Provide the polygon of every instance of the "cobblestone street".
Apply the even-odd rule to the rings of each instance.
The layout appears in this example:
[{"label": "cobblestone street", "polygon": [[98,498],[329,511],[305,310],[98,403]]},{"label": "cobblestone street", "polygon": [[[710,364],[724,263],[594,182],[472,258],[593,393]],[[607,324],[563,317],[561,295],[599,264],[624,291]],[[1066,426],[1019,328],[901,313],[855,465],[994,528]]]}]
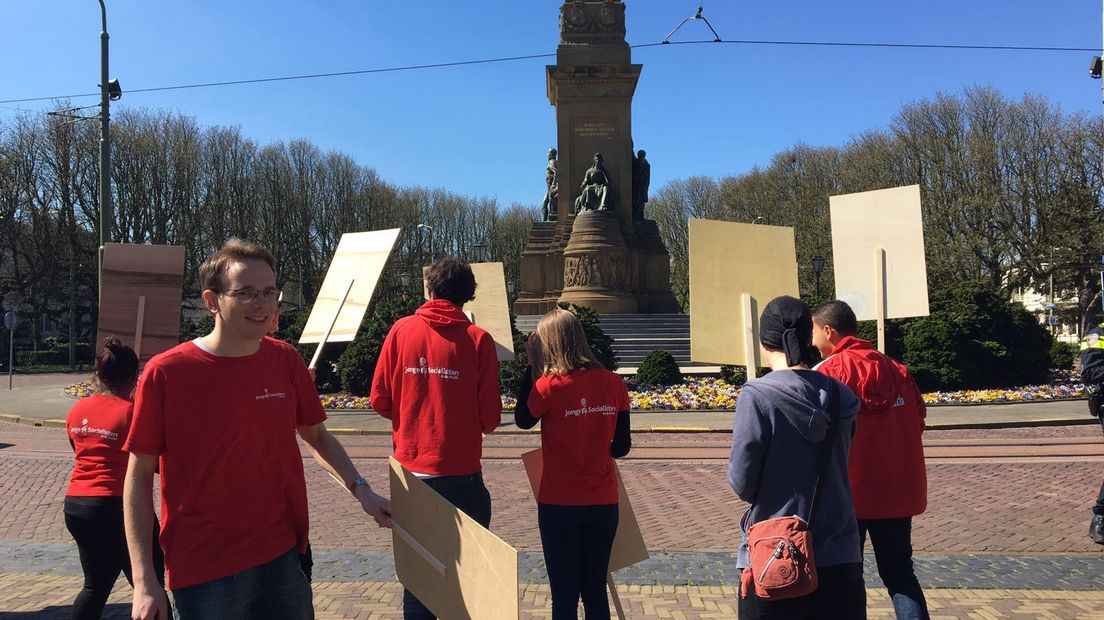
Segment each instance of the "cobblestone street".
[{"label": "cobblestone street", "polygon": [[[926,436],[930,495],[929,511],[915,519],[914,538],[918,573],[927,590],[934,617],[1104,618],[1104,595],[1097,578],[1104,573],[1104,554],[1085,536],[1089,509],[1104,475],[1101,441],[1091,426],[1024,429],[930,431]],[[724,434],[638,434],[635,452],[620,466],[653,559],[615,574],[630,618],[734,618],[736,572],[732,553],[739,541],[738,517],[747,506],[732,495],[725,482],[728,437]],[[6,618],[63,618],[81,580],[75,549],[62,521],[61,506],[71,461],[63,431],[0,422],[0,577],[0,615]],[[316,604],[320,618],[397,618],[400,614],[388,533],[369,525],[350,498],[308,458],[306,466],[312,514],[311,538],[316,557]],[[534,435],[491,436],[486,440],[485,475],[494,500],[493,531],[520,551],[524,618],[545,618],[549,609],[533,499],[517,454],[538,445]],[[360,468],[377,487],[386,488],[387,436],[346,436],[341,438]],[[868,556],[866,571],[870,617],[892,617],[891,607]],[[109,617],[127,617],[130,587],[120,578]]]}]

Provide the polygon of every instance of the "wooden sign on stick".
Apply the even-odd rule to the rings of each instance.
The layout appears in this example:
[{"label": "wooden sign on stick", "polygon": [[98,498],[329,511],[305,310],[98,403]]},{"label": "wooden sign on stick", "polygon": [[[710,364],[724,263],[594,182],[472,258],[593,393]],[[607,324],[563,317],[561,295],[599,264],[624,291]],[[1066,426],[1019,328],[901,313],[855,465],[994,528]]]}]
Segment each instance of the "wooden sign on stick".
[{"label": "wooden sign on stick", "polygon": [[[616,571],[646,560],[650,557],[647,548],[619,472],[615,464],[619,493],[619,523],[610,560],[609,571]],[[535,497],[539,492],[543,469],[542,451],[538,449],[523,453],[521,457]]]},{"label": "wooden sign on stick", "polygon": [[[637,520],[618,469],[614,465],[617,478],[619,501],[618,509],[619,513],[618,526],[610,556],[607,581],[609,591],[619,618],[623,620],[625,616],[612,575],[614,571],[648,560],[649,554]],[[535,498],[538,496],[543,472],[543,454],[540,448],[522,454],[522,460]]]},{"label": "wooden sign on stick", "polygon": [[332,327],[326,342],[348,342],[354,339],[371,300],[381,274],[400,232],[400,228],[376,231],[343,234],[300,338],[299,344],[316,343],[324,344],[324,337],[328,328]]},{"label": "wooden sign on stick", "polygon": [[830,197],[833,256],[836,297],[851,306],[858,320],[878,320],[878,348],[884,352],[884,323],[886,319],[929,315],[926,267],[919,185],[906,186]]},{"label": "wooden sign on stick", "polygon": [[746,366],[749,379],[754,377],[756,368],[761,365],[758,343],[758,320],[763,308],[774,298],[782,295],[799,296],[794,228],[697,219],[690,219],[689,224],[689,266],[691,342],[691,359],[695,361]]},{"label": "wooden sign on stick", "polygon": [[455,507],[405,468],[393,456],[390,460],[390,485],[394,562],[399,581],[408,589],[437,617],[464,620],[517,620],[519,616],[517,551]]},{"label": "wooden sign on stick", "polygon": [[471,263],[471,267],[477,284],[475,299],[467,303],[463,309],[471,313],[473,323],[489,332],[495,341],[499,361],[512,361],[515,357],[512,332],[505,280],[503,262],[491,262],[489,263]]},{"label": "wooden sign on stick", "polygon": [[181,246],[117,244],[109,243],[104,245],[104,271],[98,322],[97,351],[101,349],[104,338],[111,336],[117,337],[126,345],[134,349],[141,363],[147,361],[155,355],[176,346],[179,340],[185,252]]}]

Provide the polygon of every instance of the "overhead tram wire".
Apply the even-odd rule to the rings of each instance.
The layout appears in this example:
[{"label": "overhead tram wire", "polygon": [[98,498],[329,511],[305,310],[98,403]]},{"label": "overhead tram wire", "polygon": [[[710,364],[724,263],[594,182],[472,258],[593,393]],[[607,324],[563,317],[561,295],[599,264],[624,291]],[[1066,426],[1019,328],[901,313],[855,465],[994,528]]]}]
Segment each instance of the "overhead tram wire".
[{"label": "overhead tram wire", "polygon": [[[824,41],[745,40],[716,40],[667,41],[630,45],[634,49],[679,45],[752,45],[826,47],[841,47],[887,49],[909,49],[1040,52],[1097,52],[1097,48],[1041,46],[974,45],[958,44],[884,43],[842,42]],[[279,82],[445,68],[490,64],[556,57],[556,53],[544,53],[493,58],[333,72],[177,85],[131,89],[127,89],[127,94],[145,93]],[[0,105],[101,96],[99,92],[35,97],[0,100]]]}]

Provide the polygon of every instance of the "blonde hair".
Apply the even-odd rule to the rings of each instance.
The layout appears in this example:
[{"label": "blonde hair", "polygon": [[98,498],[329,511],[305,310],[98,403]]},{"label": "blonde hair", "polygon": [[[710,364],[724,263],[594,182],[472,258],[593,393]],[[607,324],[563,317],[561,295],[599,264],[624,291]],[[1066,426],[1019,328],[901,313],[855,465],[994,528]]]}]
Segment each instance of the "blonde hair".
[{"label": "blonde hair", "polygon": [[544,315],[539,322],[534,332],[537,337],[537,345],[534,349],[536,360],[532,360],[534,368],[539,369],[540,375],[566,375],[575,370],[597,368],[603,367],[596,359],[587,341],[581,324],[572,312],[561,309],[555,309]]}]

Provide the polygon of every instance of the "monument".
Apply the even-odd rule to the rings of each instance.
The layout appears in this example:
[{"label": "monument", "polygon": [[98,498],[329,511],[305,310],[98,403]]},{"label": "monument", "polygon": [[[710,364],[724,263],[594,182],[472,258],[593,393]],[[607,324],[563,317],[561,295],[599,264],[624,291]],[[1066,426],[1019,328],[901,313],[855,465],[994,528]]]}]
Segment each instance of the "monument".
[{"label": "monument", "polygon": [[655,222],[646,219],[644,209],[651,170],[643,152],[633,153],[631,100],[643,66],[631,63],[631,51],[625,39],[625,4],[618,0],[566,0],[560,10],[560,36],[556,64],[547,67],[547,96],[556,110],[557,147],[549,152],[543,220],[533,224],[522,257],[520,286],[514,308],[516,315],[542,315],[562,301],[592,308],[603,314],[677,313],[680,309],[670,289],[670,259]]}]

